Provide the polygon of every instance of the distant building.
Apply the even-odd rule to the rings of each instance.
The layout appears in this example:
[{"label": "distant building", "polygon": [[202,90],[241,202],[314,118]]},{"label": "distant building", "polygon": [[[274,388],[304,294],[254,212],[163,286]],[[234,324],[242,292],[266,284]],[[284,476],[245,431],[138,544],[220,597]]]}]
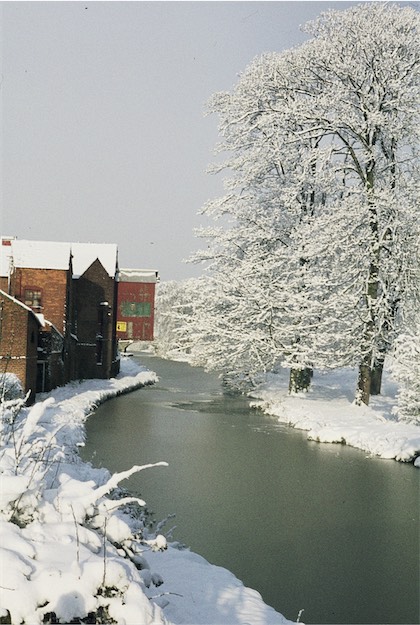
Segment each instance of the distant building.
[{"label": "distant building", "polygon": [[[19,321],[19,329],[14,331],[12,321],[8,318],[6,330],[0,337],[0,374],[4,371],[11,338],[19,335],[19,339],[14,339],[22,352],[23,344],[22,310],[29,311],[37,323],[35,361],[32,355],[29,361],[33,369],[30,384],[32,393],[47,391],[74,379],[95,378],[110,378],[119,372],[119,362],[116,329],[118,252],[115,244],[93,244],[22,240],[2,237],[0,251],[0,274],[3,296],[7,295],[14,304],[13,314],[15,326]],[[26,389],[28,373],[21,370],[17,375]],[[10,305],[7,301],[4,305],[10,310]]]},{"label": "distant building", "polygon": [[119,373],[118,339],[132,341],[153,341],[154,327],[155,286],[159,278],[155,270],[118,269],[118,250],[116,244],[99,244],[20,240],[13,237],[0,237],[0,374],[8,372],[17,376],[26,392],[30,390],[32,402],[36,392],[48,391],[71,380],[91,378],[111,378]]},{"label": "distant building", "polygon": [[153,341],[154,337],[154,322],[155,292],[156,284],[159,280],[157,271],[152,270],[132,269],[120,269],[118,277],[117,338],[123,341]]}]

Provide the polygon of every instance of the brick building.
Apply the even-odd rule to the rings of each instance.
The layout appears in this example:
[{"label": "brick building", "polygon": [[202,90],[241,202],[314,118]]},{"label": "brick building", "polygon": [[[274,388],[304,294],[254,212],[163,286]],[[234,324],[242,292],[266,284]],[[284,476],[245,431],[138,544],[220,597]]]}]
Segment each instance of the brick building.
[{"label": "brick building", "polygon": [[154,337],[154,324],[155,290],[158,279],[158,272],[152,270],[130,269],[120,269],[118,279],[118,303],[117,326],[117,336],[120,340],[127,341],[152,341]]},{"label": "brick building", "polygon": [[43,315],[60,333],[64,335],[67,313],[68,315],[71,283],[71,248],[69,244],[56,242],[18,240],[16,239],[11,242],[11,250],[12,254],[9,291],[16,298],[23,302],[35,312]]},{"label": "brick building", "polygon": [[30,392],[29,403],[34,402],[37,377],[38,343],[39,331],[42,323],[30,308],[0,289],[0,374],[13,373],[19,378],[25,393]]},{"label": "brick building", "polygon": [[[3,252],[0,256],[1,285],[7,286],[7,294],[31,313],[38,322],[37,335],[37,357],[31,383],[36,392],[46,391],[73,379],[96,378],[107,378],[118,374],[119,366],[116,333],[116,319],[117,289],[116,276],[118,269],[117,246],[113,244],[92,244],[20,240],[11,238],[1,247]],[[24,386],[23,372],[19,376]]]},{"label": "brick building", "polygon": [[112,277],[97,258],[80,277],[73,279],[74,307],[75,313],[72,334],[78,338],[75,347],[76,361],[75,365],[78,377],[83,378],[107,378],[115,376],[118,372],[119,365],[116,335],[116,319],[117,285],[114,273]]},{"label": "brick building", "polygon": [[113,244],[95,244],[21,240],[11,237],[1,237],[0,254],[0,313],[0,365],[18,376],[25,390],[31,390],[31,400],[39,392],[48,391],[71,380],[91,378],[107,378],[115,376],[119,370],[118,338],[134,341],[153,340],[155,288],[158,277],[157,271],[128,269],[118,270],[118,247]]}]

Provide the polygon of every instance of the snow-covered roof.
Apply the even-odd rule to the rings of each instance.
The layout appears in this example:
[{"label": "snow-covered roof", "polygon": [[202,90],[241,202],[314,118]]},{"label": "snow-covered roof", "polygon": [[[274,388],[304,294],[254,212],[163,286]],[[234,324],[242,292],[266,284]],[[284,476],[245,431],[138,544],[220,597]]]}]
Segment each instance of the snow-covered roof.
[{"label": "snow-covered roof", "polygon": [[26,268],[51,269],[68,270],[70,258],[70,244],[62,242],[41,241],[23,240],[15,239],[12,243],[13,267]]},{"label": "snow-covered roof", "polygon": [[78,243],[24,240],[14,239],[11,246],[14,266],[22,268],[56,269],[63,270],[69,270],[70,254],[72,254],[73,277],[78,278],[85,272],[96,259],[100,261],[110,277],[114,277],[117,266],[117,244]]},{"label": "snow-covered roof", "polygon": [[10,295],[4,291],[0,289],[0,295],[7,298],[8,299],[14,303],[28,312],[36,318],[40,325],[43,325],[41,321],[38,316],[34,313],[32,309],[25,304],[19,300]]},{"label": "snow-covered roof", "polygon": [[114,277],[117,269],[117,258],[118,252],[116,244],[77,243],[71,243],[71,249],[73,256],[72,260],[73,268],[73,277],[79,278],[97,258],[100,261],[110,277]]},{"label": "snow-covered roof", "polygon": [[154,270],[144,269],[133,269],[121,268],[119,271],[119,282],[133,282],[154,283],[158,282],[158,272]]},{"label": "snow-covered roof", "polygon": [[40,324],[43,328],[48,328],[46,327],[53,328],[56,332],[58,334],[64,338],[62,332],[60,332],[54,324],[45,318],[45,316],[41,313],[35,313],[35,315],[38,320]]}]

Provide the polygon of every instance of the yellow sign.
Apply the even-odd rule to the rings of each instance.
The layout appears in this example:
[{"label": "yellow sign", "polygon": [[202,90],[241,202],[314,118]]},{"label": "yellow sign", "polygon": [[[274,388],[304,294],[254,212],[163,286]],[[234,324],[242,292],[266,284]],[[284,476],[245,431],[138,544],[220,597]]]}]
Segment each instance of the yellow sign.
[{"label": "yellow sign", "polygon": [[123,321],[117,321],[116,328],[117,331],[120,332],[126,332],[127,330],[127,323]]}]

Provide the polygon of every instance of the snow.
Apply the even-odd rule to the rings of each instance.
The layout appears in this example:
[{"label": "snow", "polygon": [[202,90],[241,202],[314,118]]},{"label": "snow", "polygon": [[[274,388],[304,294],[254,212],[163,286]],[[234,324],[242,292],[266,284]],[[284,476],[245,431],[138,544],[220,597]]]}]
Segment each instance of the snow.
[{"label": "snow", "polygon": [[136,269],[120,268],[118,274],[119,272],[119,281],[124,282],[135,282],[150,283],[154,283],[158,282],[158,273],[156,270],[142,269]]},{"label": "snow", "polygon": [[77,452],[85,437],[84,422],[96,407],[109,398],[156,381],[156,374],[141,368],[129,358],[123,358],[121,373],[116,379],[74,382],[41,396],[33,408],[26,408],[20,399],[2,403],[0,470],[0,561],[0,614],[16,623],[37,624],[58,618],[61,623],[88,617],[90,622],[108,622],[112,619],[120,625],[168,625],[172,623],[273,625],[290,622],[264,603],[259,593],[246,587],[227,570],[210,564],[197,555],[170,543],[159,531],[151,532],[139,512],[144,502],[135,497],[117,496],[114,489],[131,473],[167,464],[163,460],[153,465],[136,466],[111,476],[107,469],[96,469],[81,460]]},{"label": "snow", "polygon": [[36,315],[30,307],[29,307],[19,300],[10,295],[4,291],[0,289],[0,296],[5,297],[23,309],[32,314],[37,318],[41,326],[43,324],[40,317],[41,316]]},{"label": "snow", "polygon": [[47,241],[35,241],[14,239],[12,242],[12,251],[13,263],[14,267],[29,268],[66,270],[69,268],[70,250],[70,246],[68,243]]},{"label": "snow", "polygon": [[[169,603],[164,612],[172,623],[187,623],[197,625],[205,624],[232,625],[230,624],[253,625],[262,623],[273,625],[290,622],[272,608],[264,604],[258,592],[246,587],[227,570],[210,564],[200,556],[191,552],[172,548],[165,552],[156,552],[147,556],[152,567],[158,569],[165,581],[159,588],[160,593],[168,592],[175,593],[167,596]],[[179,575],[179,570],[183,570],[183,575]],[[189,596],[189,601],[184,600]]]},{"label": "snow", "polygon": [[14,239],[11,247],[14,267],[31,268],[69,270],[70,255],[72,255],[73,277],[78,278],[85,272],[96,259],[100,261],[110,277],[114,277],[117,266],[117,244],[111,244],[55,242],[49,241],[37,241]]},{"label": "snow", "polygon": [[420,454],[420,426],[397,420],[393,412],[396,402],[395,396],[397,389],[388,372],[384,373],[383,395],[371,398],[370,406],[357,406],[353,401],[357,372],[350,369],[323,372],[315,371],[312,386],[308,393],[289,395],[288,391],[287,370],[279,374],[268,374],[264,383],[250,394],[254,399],[252,405],[277,418],[279,422],[285,423],[308,432],[308,439],[326,443],[344,443],[367,452],[373,456],[407,462],[414,461],[415,466],[420,466],[418,458]]},{"label": "snow", "polygon": [[20,380],[16,374],[8,372],[3,372],[5,373],[0,373],[0,393],[1,401],[6,401],[15,398],[19,397],[23,397],[23,389]]},{"label": "snow", "polygon": [[81,276],[92,263],[98,258],[110,277],[114,277],[117,269],[117,244],[111,244],[79,243],[71,243],[73,271],[73,276],[77,278]]}]

